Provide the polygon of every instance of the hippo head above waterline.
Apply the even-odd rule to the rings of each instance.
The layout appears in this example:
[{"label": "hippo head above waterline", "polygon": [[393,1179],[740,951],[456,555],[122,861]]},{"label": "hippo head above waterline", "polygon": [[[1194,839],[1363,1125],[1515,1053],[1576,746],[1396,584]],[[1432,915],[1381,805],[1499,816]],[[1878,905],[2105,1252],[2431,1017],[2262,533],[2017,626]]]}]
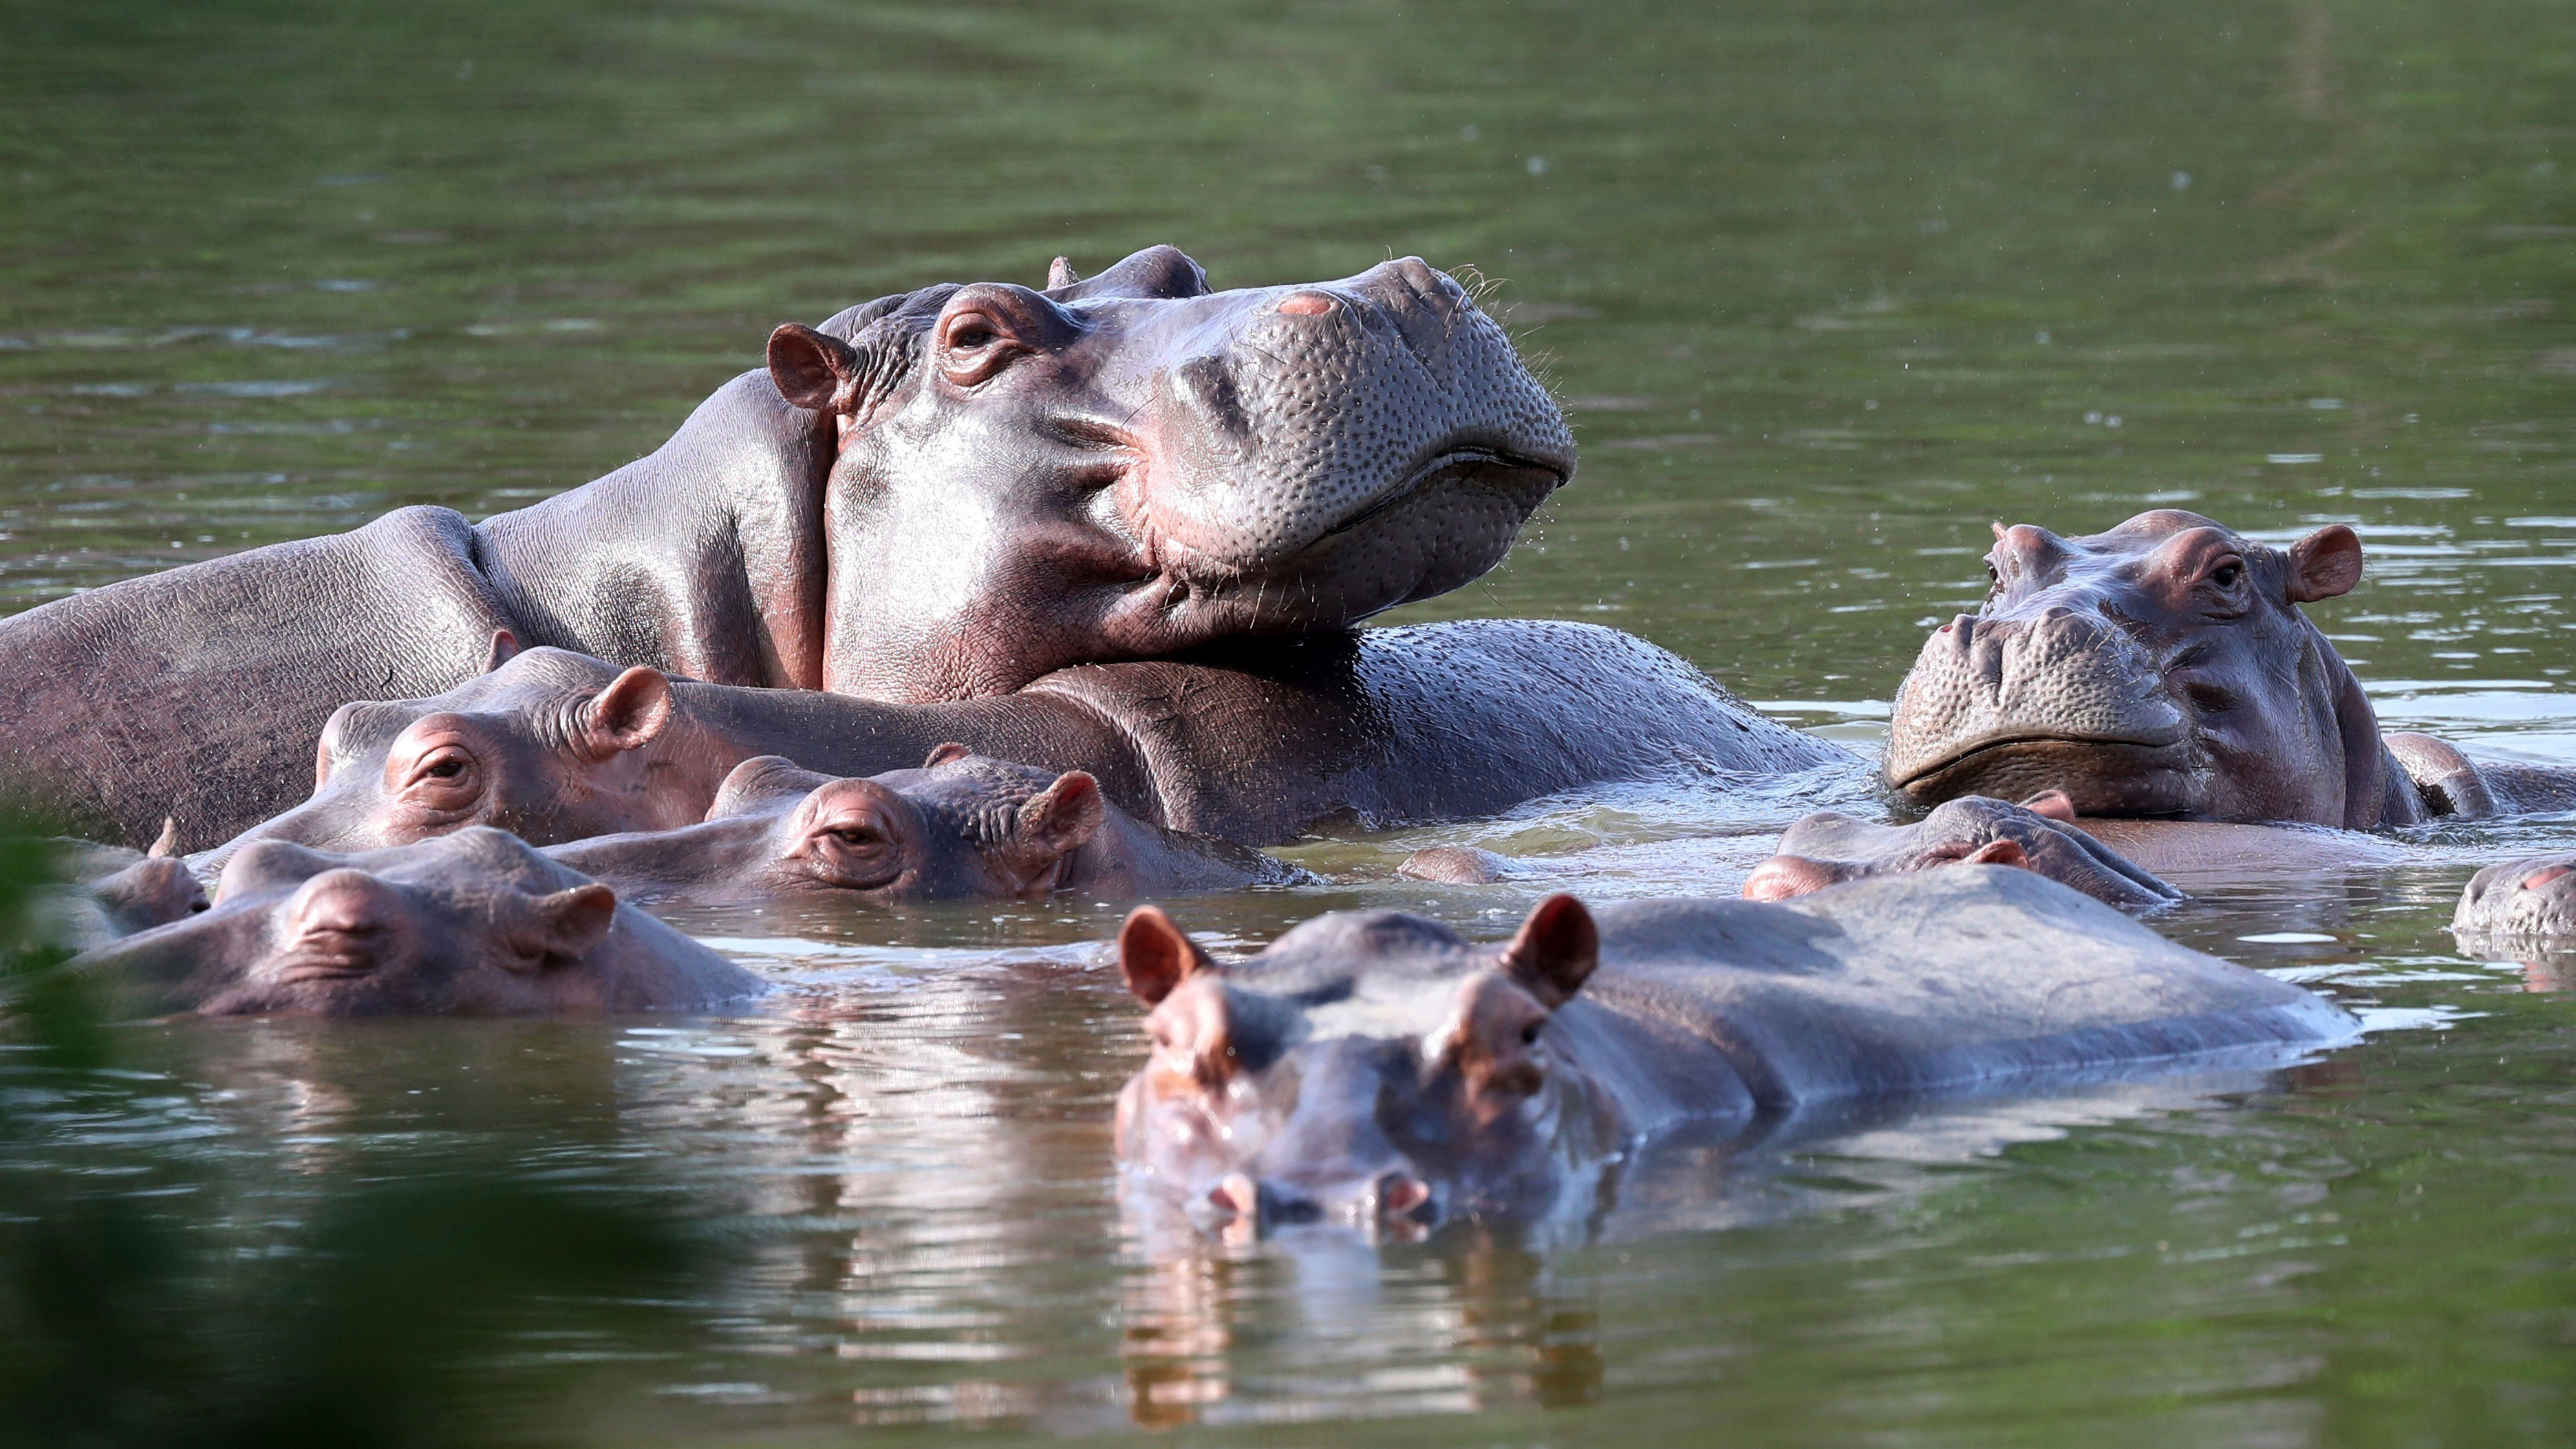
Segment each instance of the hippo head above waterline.
[{"label": "hippo head above waterline", "polygon": [[827,547],[820,688],[886,699],[924,700],[1004,693],[1067,664],[1167,655],[1228,637],[1309,634],[1459,587],[1500,562],[1531,512],[1574,471],[1575,446],[1559,411],[1503,333],[1453,278],[1409,257],[1337,281],[1212,292],[1199,265],[1175,249],[1156,246],[1082,281],[1060,260],[1045,291],[996,281],[934,286],[854,307],[816,328],[781,326],[769,340],[769,375],[788,402],[830,417],[838,446],[822,504]]},{"label": "hippo head above waterline", "polygon": [[1160,909],[1139,908],[1117,940],[1122,976],[1149,1013],[1150,1059],[1122,1090],[1117,1109],[1118,1155],[1131,1172],[1184,1202],[1204,1201],[1244,1224],[1331,1220],[1363,1227],[1422,1225],[1460,1216],[1542,1213],[1562,1190],[1569,1165],[1596,1160],[1619,1145],[1618,1121],[1581,1072],[1555,1072],[1547,1026],[1590,976],[1599,956],[1593,919],[1571,895],[1544,900],[1507,945],[1474,947],[1440,924],[1390,911],[1325,915],[1287,932],[1255,959],[1220,968]]},{"label": "hippo head above waterline", "polygon": [[503,831],[476,827],[402,847],[355,854],[326,853],[275,840],[248,846],[227,863],[213,907],[76,958],[69,966],[109,986],[125,1009],[147,1015],[190,1009],[204,1015],[579,1014],[700,1009],[762,991],[757,977],[620,901],[612,890],[544,856]]},{"label": "hippo head above waterline", "polygon": [[2056,789],[2083,815],[2303,822],[2363,830],[2415,817],[2404,775],[2393,766],[2363,688],[2298,605],[2347,593],[2362,577],[2362,546],[2350,528],[2328,525],[2281,549],[2262,544],[2188,511],[2156,509],[2097,536],[2066,538],[2034,526],[1997,527],[1989,596],[1977,615],[1963,615],[1934,631],[1895,697],[1886,767],[1888,782],[1923,805],[1972,794],[2021,799]]}]

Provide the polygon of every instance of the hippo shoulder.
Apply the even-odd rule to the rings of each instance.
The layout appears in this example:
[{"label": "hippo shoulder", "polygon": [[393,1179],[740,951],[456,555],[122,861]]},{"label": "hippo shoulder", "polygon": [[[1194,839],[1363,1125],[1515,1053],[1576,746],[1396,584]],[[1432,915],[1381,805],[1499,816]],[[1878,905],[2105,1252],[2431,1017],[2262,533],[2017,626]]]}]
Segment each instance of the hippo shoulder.
[{"label": "hippo shoulder", "polygon": [[2312,993],[2179,945],[2098,902],[2026,870],[1963,868],[1863,879],[1784,904],[1727,900],[1635,902],[1601,911],[1603,969],[1585,994],[1639,1015],[1663,1019],[1719,1044],[1763,1099],[1777,1103],[1955,1087],[2034,1073],[2089,1073],[2138,1062],[2246,1050],[2304,1049],[2350,1038],[2353,1018]]}]

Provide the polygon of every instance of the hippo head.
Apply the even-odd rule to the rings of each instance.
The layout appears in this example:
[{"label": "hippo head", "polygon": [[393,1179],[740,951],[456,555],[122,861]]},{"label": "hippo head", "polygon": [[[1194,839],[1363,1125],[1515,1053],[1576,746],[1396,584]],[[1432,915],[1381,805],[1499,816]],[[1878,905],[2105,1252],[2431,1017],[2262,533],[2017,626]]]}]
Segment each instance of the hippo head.
[{"label": "hippo head", "polygon": [[2052,792],[2022,806],[1982,796],[1966,796],[1940,803],[1920,821],[1909,825],[1876,825],[1836,811],[1817,811],[1792,824],[1779,843],[1779,854],[1755,867],[1741,890],[1747,900],[1780,900],[1806,895],[1846,881],[1958,865],[1990,865],[2028,869],[2117,907],[2144,908],[2180,900],[2183,894],[2072,825],[2073,809],[2064,796]]},{"label": "hippo head", "polygon": [[1084,771],[1057,773],[974,755],[960,743],[935,749],[923,768],[863,779],[822,777],[776,755],[745,760],[725,781],[705,822],[678,830],[605,836],[556,847],[549,854],[586,873],[622,883],[634,898],[707,904],[807,897],[870,903],[933,899],[1041,899],[1063,883],[1075,853],[1099,831],[1108,809],[1093,777]]},{"label": "hippo head", "polygon": [[839,441],[823,504],[828,561],[820,688],[887,699],[926,700],[1003,693],[1068,664],[1163,656],[1230,636],[1310,634],[1459,587],[1501,561],[1528,515],[1574,471],[1574,444],[1558,410],[1501,330],[1453,279],[1409,257],[1336,281],[1212,293],[1198,264],[1171,247],[1152,247],[1083,282],[1060,261],[1045,291],[999,282],[936,286],[854,307],[816,328],[781,326],[769,341],[769,374],[787,401],[830,417]]},{"label": "hippo head", "polygon": [[276,840],[239,850],[227,864],[212,908],[75,959],[73,966],[107,982],[140,1012],[194,1011],[207,1015],[286,1013],[323,1015],[596,1013],[648,1009],[694,1009],[757,992],[758,979],[617,899],[613,891],[539,854],[506,832],[480,827],[394,849],[355,854],[324,853]]},{"label": "hippo head", "polygon": [[1239,1228],[1331,1219],[1366,1227],[1424,1225],[1459,1216],[1529,1215],[1552,1207],[1573,1166],[1617,1148],[1591,1083],[1553,1058],[1549,1024],[1594,971],[1599,945],[1591,915],[1570,895],[1543,900],[1507,946],[1475,948],[1441,925],[1397,912],[1334,913],[1296,927],[1251,961],[1220,968],[1158,908],[1142,907],[1128,918],[1117,945],[1127,986],[1147,1007],[1151,1057],[1122,1090],[1117,1109],[1118,1154],[1131,1175],[1185,1204],[1207,1203]]},{"label": "hippo head", "polygon": [[2468,882],[2454,915],[2454,931],[2521,941],[2552,940],[2561,945],[2576,945],[2576,855],[2562,854],[2518,860],[2483,868]]},{"label": "hippo head", "polygon": [[619,670],[591,657],[548,647],[512,653],[504,635],[496,667],[441,695],[421,700],[351,703],[332,714],[318,743],[315,792],[306,802],[248,831],[214,855],[215,862],[254,840],[276,840],[338,850],[367,850],[403,844],[473,825],[496,825],[538,845],[616,831],[667,828],[699,820],[711,793],[715,764],[679,758],[682,752],[659,748],[676,711],[669,679],[651,667]]},{"label": "hippo head", "polygon": [[1970,793],[2016,799],[2062,790],[2079,813],[2375,828],[2392,807],[2392,765],[2361,686],[2297,605],[2346,593],[2361,578],[2362,546],[2348,527],[2322,527],[2286,549],[2267,547],[2188,511],[2144,512],[2105,534],[2068,539],[2029,525],[1997,527],[1989,596],[1981,611],[1936,629],[1896,694],[1886,766],[1889,783],[1926,805]]}]

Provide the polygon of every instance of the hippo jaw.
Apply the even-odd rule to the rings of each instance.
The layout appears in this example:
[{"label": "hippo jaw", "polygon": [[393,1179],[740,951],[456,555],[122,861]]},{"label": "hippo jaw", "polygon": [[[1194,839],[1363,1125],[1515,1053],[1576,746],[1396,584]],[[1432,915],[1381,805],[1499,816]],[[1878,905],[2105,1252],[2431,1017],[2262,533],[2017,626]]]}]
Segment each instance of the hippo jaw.
[{"label": "hippo jaw", "polygon": [[2343,591],[2359,576],[2359,546],[2347,529],[2326,528],[2285,553],[2244,539],[2196,515],[2167,510],[2141,515],[2107,534],[2066,540],[2029,525],[1998,529],[1986,607],[1935,629],[1896,693],[1884,776],[1911,801],[1927,806],[1973,794],[2012,800],[2060,790],[2081,815],[2299,821],[2340,826],[2378,823],[2376,726],[2347,670],[2295,605]]},{"label": "hippo jaw", "polygon": [[1559,410],[1500,329],[1453,280],[1410,258],[1335,282],[1212,293],[1187,257],[1160,247],[1093,279],[1043,292],[991,283],[927,289],[813,329],[782,328],[771,344],[771,375],[789,402],[842,415],[840,450],[822,499],[831,555],[823,590],[823,688],[884,699],[927,701],[1008,692],[1063,666],[1175,654],[1237,636],[1295,636],[1337,628],[1462,585],[1500,563],[1531,513],[1574,473],[1575,447]]}]

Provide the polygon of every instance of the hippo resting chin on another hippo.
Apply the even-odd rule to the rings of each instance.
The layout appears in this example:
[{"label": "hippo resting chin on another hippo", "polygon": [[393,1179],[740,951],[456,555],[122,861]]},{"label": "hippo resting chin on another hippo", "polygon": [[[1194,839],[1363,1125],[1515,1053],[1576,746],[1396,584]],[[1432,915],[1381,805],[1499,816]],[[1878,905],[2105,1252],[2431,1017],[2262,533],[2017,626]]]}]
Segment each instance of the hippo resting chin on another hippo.
[{"label": "hippo resting chin on another hippo", "polygon": [[[2420,734],[2383,735],[2363,688],[2298,605],[2347,593],[2362,576],[2362,544],[2348,527],[2326,526],[2282,550],[2263,545],[2189,512],[2157,509],[2096,536],[2066,539],[2032,526],[1998,527],[1986,605],[1935,630],[1899,689],[1892,714],[1886,778],[1910,798],[1926,805],[1972,793],[2018,799],[2060,790],[2083,816],[2149,816],[2213,822],[2291,822],[2365,832],[2442,816],[2469,818],[2576,806],[2576,771],[2470,760],[2450,745]],[[2182,860],[2198,846],[2186,836],[2167,845]],[[2138,855],[2150,842],[2130,835],[2120,845]]]},{"label": "hippo resting chin on another hippo", "polygon": [[308,741],[345,701],[435,695],[480,670],[494,632],[726,684],[806,688],[900,702],[997,696],[1076,664],[1172,655],[1229,639],[1315,635],[1463,585],[1502,560],[1527,517],[1575,468],[1571,433],[1502,331],[1451,278],[1410,257],[1338,281],[1212,293],[1196,262],[1159,246],[1082,282],[1060,267],[1045,291],[995,282],[927,286],[773,334],[766,369],[739,376],[699,407],[661,449],[591,484],[476,525],[444,508],[406,507],[344,535],[261,548],[65,598],[0,622],[0,790],[96,838],[139,844],[171,813],[191,840],[221,839],[291,804],[302,789]]},{"label": "hippo resting chin on another hippo", "polygon": [[61,969],[86,973],[107,987],[123,1010],[142,1016],[190,1010],[208,1016],[279,1013],[343,1016],[406,1014],[602,1014],[652,1010],[702,1010],[763,991],[758,978],[616,898],[616,894],[497,829],[475,828],[401,848],[350,855],[326,854],[275,841],[244,850],[229,862],[212,908],[75,958]]},{"label": "hippo resting chin on another hippo", "polygon": [[1851,760],[1846,751],[1761,718],[1684,662],[1631,636],[1583,624],[1483,621],[1358,631],[1223,662],[1146,661],[1062,671],[1004,698],[897,705],[814,692],[703,685],[555,649],[529,649],[439,697],[342,707],[322,729],[312,798],[241,836],[346,850],[397,844],[475,823],[502,826],[537,844],[692,824],[704,817],[729,771],[755,756],[782,755],[830,776],[869,776],[916,765],[933,746],[958,740],[985,756],[1092,774],[1112,802],[1145,823],[1256,845],[1277,843],[1340,816],[1387,824],[1486,814],[1547,793],[1694,764],[1776,772]]},{"label": "hippo resting chin on another hippo", "polygon": [[2351,1016],[2310,992],[2177,946],[2114,911],[2024,870],[1946,870],[1857,881],[1788,904],[1703,900],[1628,901],[1591,914],[1570,895],[1541,901],[1509,945],[1473,947],[1439,924],[1393,912],[1328,915],[1293,929],[1252,960],[1219,966],[1156,909],[1132,914],[1118,942],[1122,974],[1149,1011],[1150,1057],[1118,1099],[1118,1153],[1129,1172],[1156,1190],[1251,1223],[1331,1217],[1365,1224],[1549,1211],[1569,1188],[1641,1137],[1694,1120],[1749,1127],[1831,1101],[1992,1087],[2019,1080],[2245,1052],[2279,1058],[2353,1037]]},{"label": "hippo resting chin on another hippo", "polygon": [[1310,874],[1246,847],[1145,825],[1105,802],[1094,778],[1082,771],[1053,772],[977,756],[960,743],[935,749],[921,768],[864,779],[829,779],[773,755],[746,761],[727,778],[705,822],[675,830],[609,835],[548,847],[545,854],[617,889],[630,902],[717,904],[800,898],[877,902],[950,898],[1041,899],[1058,890],[1129,901],[1147,895],[1319,882]]},{"label": "hippo resting chin on another hippo", "polygon": [[2184,894],[2077,827],[2062,796],[2047,795],[2027,806],[1979,796],[1960,797],[1935,807],[1922,821],[1905,825],[1875,825],[1835,811],[1819,811],[1796,822],[1784,833],[1776,855],[1753,870],[1741,892],[1749,900],[1781,900],[1806,895],[1851,880],[1959,865],[2010,866],[2032,871],[2107,903],[2135,910],[2182,900]]}]

